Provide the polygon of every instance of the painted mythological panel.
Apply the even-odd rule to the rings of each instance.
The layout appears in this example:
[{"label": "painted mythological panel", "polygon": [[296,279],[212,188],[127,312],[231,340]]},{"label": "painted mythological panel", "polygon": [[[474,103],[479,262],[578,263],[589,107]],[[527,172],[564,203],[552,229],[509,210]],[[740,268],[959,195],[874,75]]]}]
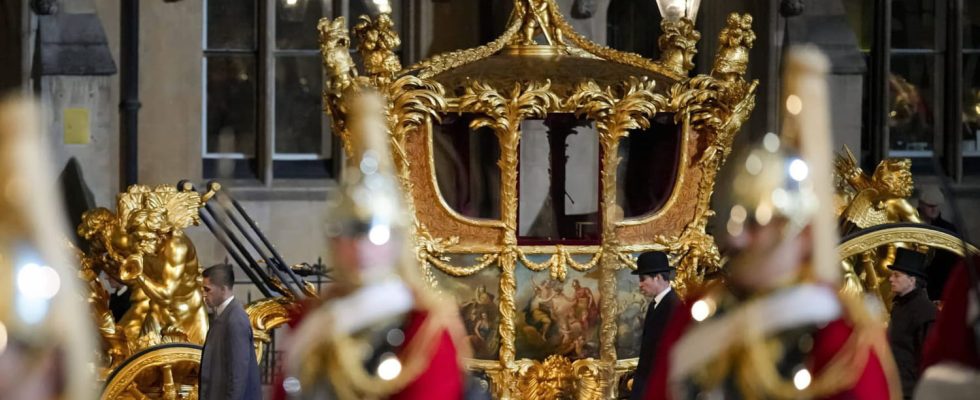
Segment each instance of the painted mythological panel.
[{"label": "painted mythological panel", "polygon": [[[552,279],[547,271],[535,272],[519,264],[516,269],[517,286],[516,301],[516,355],[518,359],[524,358],[542,360],[552,354],[563,355],[572,359],[599,358],[600,294],[598,287],[599,273],[598,268],[585,272],[569,270],[564,280]],[[546,262],[547,256],[529,256],[530,261],[537,263]],[[577,262],[587,262],[591,256],[587,256]]]},{"label": "painted mythological panel", "polygon": [[644,296],[639,290],[637,276],[631,274],[632,270],[627,267],[617,272],[617,326],[616,349],[618,358],[622,359],[638,357],[644,321],[651,299]]},{"label": "painted mythological panel", "polygon": [[[499,268],[493,264],[468,277],[453,277],[434,268],[433,272],[438,290],[450,295],[456,299],[466,331],[466,337],[473,349],[473,356],[478,359],[497,360],[500,346],[500,337],[498,327],[500,323],[499,302]],[[477,255],[455,255],[450,257],[450,262],[455,265],[469,265],[476,264]]]}]

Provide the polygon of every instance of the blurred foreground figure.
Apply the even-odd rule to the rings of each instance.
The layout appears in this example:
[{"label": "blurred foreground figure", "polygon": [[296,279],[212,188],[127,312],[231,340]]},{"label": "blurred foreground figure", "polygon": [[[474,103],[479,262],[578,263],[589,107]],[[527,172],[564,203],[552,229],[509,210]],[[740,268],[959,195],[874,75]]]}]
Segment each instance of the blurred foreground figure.
[{"label": "blurred foreground figure", "polygon": [[335,282],[323,296],[324,302],[308,312],[294,334],[287,356],[286,378],[278,390],[290,399],[457,399],[462,397],[464,377],[460,357],[469,355],[463,351],[465,338],[457,312],[450,301],[436,299],[420,279],[416,260],[411,250],[408,211],[404,209],[398,185],[392,174],[393,169],[386,135],[383,100],[375,93],[367,89],[346,98],[353,153],[352,163],[345,168],[340,188],[328,202],[327,219],[327,239],[335,273]]},{"label": "blurred foreground figure", "polygon": [[746,149],[729,161],[719,178],[715,208],[718,212],[719,241],[728,256],[726,284],[709,288],[704,295],[693,298],[688,309],[677,312],[668,328],[648,387],[647,398],[700,399],[795,399],[799,398],[882,399],[899,397],[898,381],[882,322],[875,319],[859,299],[839,293],[840,267],[835,250],[837,235],[833,211],[831,154],[825,78],[827,59],[814,49],[796,48],[787,53],[785,108],[782,137],[768,133],[761,144]]},{"label": "blurred foreground figure", "polygon": [[980,267],[980,256],[974,256],[973,267],[977,274],[971,274],[964,259],[954,266],[942,298],[943,306],[933,327],[928,334],[922,355],[923,374],[915,393],[915,399],[935,399],[939,398],[952,400],[980,398],[980,302],[977,297],[980,286]]},{"label": "blurred foreground figure", "polygon": [[29,102],[13,99],[0,100],[0,399],[93,399],[95,378],[90,358],[93,353],[93,331],[83,299],[73,286],[76,282],[65,254],[63,219],[57,201],[60,197],[53,193],[54,177],[50,172],[37,123],[39,118]]}]

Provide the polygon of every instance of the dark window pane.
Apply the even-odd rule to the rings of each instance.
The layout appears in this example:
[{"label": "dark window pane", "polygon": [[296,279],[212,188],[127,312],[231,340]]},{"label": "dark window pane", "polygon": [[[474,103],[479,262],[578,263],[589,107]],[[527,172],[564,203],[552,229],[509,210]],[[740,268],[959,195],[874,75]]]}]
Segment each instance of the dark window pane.
[{"label": "dark window pane", "polygon": [[[872,148],[877,146],[872,138],[871,123],[873,117],[871,101],[871,91],[873,87],[871,76],[867,72],[863,80],[862,101],[861,149],[861,153],[858,158],[864,162],[870,162],[871,157],[866,156],[871,154],[873,150]],[[866,65],[871,66],[871,57],[869,53],[863,53],[863,57]],[[861,165],[869,170],[874,170],[875,165]]]},{"label": "dark window pane", "polygon": [[874,7],[874,0],[845,0],[843,1],[849,23],[857,37],[859,46],[864,51],[870,51],[873,37]]},{"label": "dark window pane", "polygon": [[892,57],[891,64],[892,72],[889,77],[888,86],[890,102],[888,125],[891,150],[932,150],[935,126],[934,92],[936,88],[935,75],[935,55],[898,55]]},{"label": "dark window pane", "polygon": [[936,0],[893,0],[891,28],[892,32],[891,43],[891,48],[914,49],[931,49],[935,47],[935,32]]},{"label": "dark window pane", "polygon": [[222,158],[218,159],[212,158],[205,158],[203,161],[203,177],[207,179],[230,180],[257,180],[258,174],[258,167],[256,158],[242,159],[238,159]]},{"label": "dark window pane", "polygon": [[[431,2],[432,18],[439,24],[425,24],[420,27],[419,38],[422,38],[420,55],[424,57],[456,50],[476,47],[486,42],[480,40],[480,36],[486,26],[492,25],[496,28],[492,10],[493,4],[483,4],[492,2],[466,1],[454,1],[452,2]],[[486,40],[487,42],[496,38],[495,36]]]},{"label": "dark window pane", "polygon": [[328,5],[326,4],[328,0],[276,0],[276,47],[280,49],[318,49],[316,26],[319,19]]},{"label": "dark window pane", "polygon": [[277,160],[273,162],[273,176],[278,179],[318,179],[333,177],[333,165],[331,160],[324,160]]},{"label": "dark window pane", "polygon": [[619,152],[621,160],[617,174],[617,204],[623,209],[624,218],[638,217],[658,211],[667,201],[674,187],[680,153],[680,127],[673,122],[673,114],[666,114],[657,115],[649,129],[632,131],[628,136],[620,141]]},{"label": "dark window pane", "polygon": [[578,119],[573,114],[551,114],[544,120],[527,120],[522,122],[519,165],[518,239],[521,244],[551,244],[571,241],[597,243],[601,229],[599,225],[599,147],[598,136],[591,122]]},{"label": "dark window pane", "polygon": [[980,161],[980,128],[980,54],[966,54],[962,57],[964,62],[963,71],[963,106],[962,149],[964,160],[964,174],[980,174],[980,166],[977,161]]},{"label": "dark window pane", "polygon": [[321,92],[322,70],[318,56],[282,57],[276,57],[276,90],[275,116],[276,124],[275,149],[277,153],[301,153],[328,154],[329,144],[324,144],[329,138],[322,128],[325,121],[321,105]]},{"label": "dark window pane", "polygon": [[433,123],[432,141],[433,161],[438,188],[443,199],[449,207],[462,215],[475,218],[500,219],[500,170],[496,163],[499,158],[499,143],[493,131],[487,127],[474,131],[470,130],[469,125],[473,118],[473,114],[463,113],[462,115],[452,114],[441,115],[441,124]]},{"label": "dark window pane", "polygon": [[964,10],[963,15],[964,20],[963,47],[966,49],[980,49],[980,2],[973,0],[965,0],[963,3]]},{"label": "dark window pane", "polygon": [[634,52],[649,58],[659,58],[659,48],[657,42],[661,32],[660,25],[661,15],[655,1],[614,1],[609,5],[607,21],[607,42],[610,47],[620,50]]},{"label": "dark window pane", "polygon": [[207,88],[206,147],[208,153],[242,153],[248,156],[255,156],[257,121],[255,58],[250,56],[211,56],[206,59],[207,65]]},{"label": "dark window pane", "polygon": [[207,49],[229,49],[252,50],[256,49],[256,0],[207,0]]}]

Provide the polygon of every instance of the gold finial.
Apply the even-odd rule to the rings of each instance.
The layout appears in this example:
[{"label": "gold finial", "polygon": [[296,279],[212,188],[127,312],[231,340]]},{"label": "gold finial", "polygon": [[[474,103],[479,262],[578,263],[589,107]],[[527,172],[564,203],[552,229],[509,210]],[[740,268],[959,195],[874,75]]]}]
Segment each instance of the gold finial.
[{"label": "gold finial", "polygon": [[540,32],[545,38],[548,44],[552,46],[564,46],[564,41],[563,34],[553,22],[551,16],[555,12],[551,9],[556,6],[552,0],[519,0],[516,4],[512,18],[521,18],[521,28],[515,44],[521,46],[532,46],[536,45],[535,36]]},{"label": "gold finial", "polygon": [[379,77],[389,80],[403,67],[394,51],[401,43],[389,14],[379,14],[374,20],[369,16],[361,15],[358,22],[352,29],[354,34],[358,39],[358,48],[363,57],[364,67],[367,74],[374,77]]},{"label": "gold finial", "polygon": [[664,19],[661,24],[662,34],[658,40],[658,44],[661,51],[661,63],[666,67],[671,69],[678,74],[685,75],[694,67],[693,57],[697,52],[696,46],[701,37],[700,33],[694,29],[694,22],[687,18],[682,18],[676,21],[672,21],[668,19]]},{"label": "gold finial", "polygon": [[346,29],[346,22],[344,17],[338,17],[332,20],[322,17],[317,26],[319,35],[321,55],[327,81],[324,90],[324,95],[338,96],[353,83],[354,78],[358,75],[354,62],[349,53],[350,45],[350,39]]},{"label": "gold finial", "polygon": [[725,81],[732,82],[742,78],[747,70],[749,51],[753,46],[757,35],[751,30],[752,20],[752,15],[732,13],[727,17],[726,26],[719,34],[719,49],[716,55],[712,75],[717,78]]}]

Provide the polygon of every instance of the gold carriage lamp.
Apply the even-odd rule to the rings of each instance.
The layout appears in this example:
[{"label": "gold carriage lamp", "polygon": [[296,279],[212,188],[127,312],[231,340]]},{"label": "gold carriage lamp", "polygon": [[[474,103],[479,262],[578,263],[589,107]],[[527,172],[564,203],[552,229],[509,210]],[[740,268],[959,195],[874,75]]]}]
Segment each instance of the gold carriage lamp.
[{"label": "gold carriage lamp", "polygon": [[[415,223],[416,252],[430,285],[457,298],[475,352],[471,367],[484,373],[498,397],[551,398],[549,390],[607,393],[615,390],[617,379],[635,363],[639,326],[625,318],[636,290],[631,272],[637,252],[656,250],[670,251],[679,272],[679,290],[700,280],[720,262],[713,239],[706,232],[715,175],[729,153],[733,138],[753,108],[756,84],[743,79],[754,38],[750,15],[729,15],[711,74],[688,77],[700,35],[692,25],[700,1],[658,1],[665,13],[658,61],[593,43],[570,27],[554,0],[516,0],[510,21],[500,38],[479,47],[437,55],[403,70],[393,50],[400,44],[389,16],[361,17],[352,28],[364,67],[359,73],[348,51],[351,44],[343,18],[322,20],[318,26],[327,80],[324,93],[325,108],[354,162],[356,100],[359,90],[378,90],[387,97],[389,132],[396,170]],[[542,385],[546,379],[558,379],[558,385]]]},{"label": "gold carriage lamp", "polygon": [[700,0],[656,0],[662,17],[667,20],[674,22],[676,22],[682,19],[687,19],[693,22],[696,18],[701,2]]}]

